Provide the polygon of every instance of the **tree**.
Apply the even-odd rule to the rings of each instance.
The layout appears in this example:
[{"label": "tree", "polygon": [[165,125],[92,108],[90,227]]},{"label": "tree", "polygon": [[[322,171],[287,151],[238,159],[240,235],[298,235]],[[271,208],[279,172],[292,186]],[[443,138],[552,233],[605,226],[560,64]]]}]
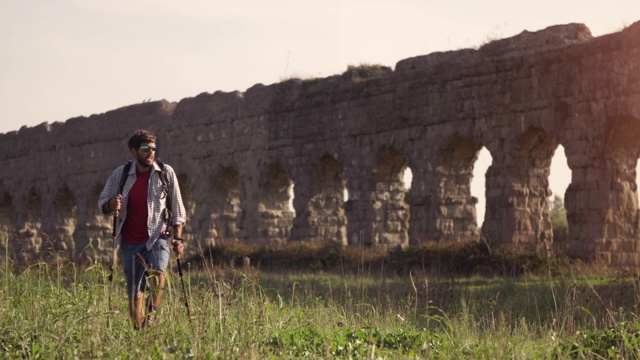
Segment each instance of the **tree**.
[{"label": "tree", "polygon": [[550,209],[549,213],[553,231],[554,242],[558,243],[565,242],[568,238],[568,224],[566,210],[564,206],[563,199],[556,194],[553,199],[550,203]]}]

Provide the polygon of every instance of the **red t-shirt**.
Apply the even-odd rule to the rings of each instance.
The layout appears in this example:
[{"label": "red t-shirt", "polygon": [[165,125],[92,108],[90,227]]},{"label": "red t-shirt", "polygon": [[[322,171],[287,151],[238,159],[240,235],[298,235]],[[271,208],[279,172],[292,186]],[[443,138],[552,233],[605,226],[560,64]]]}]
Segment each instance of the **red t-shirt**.
[{"label": "red t-shirt", "polygon": [[147,224],[148,214],[147,197],[151,170],[141,173],[136,171],[136,180],[128,195],[129,197],[127,205],[127,215],[122,230],[122,241],[127,243],[136,244],[146,243],[149,238]]}]

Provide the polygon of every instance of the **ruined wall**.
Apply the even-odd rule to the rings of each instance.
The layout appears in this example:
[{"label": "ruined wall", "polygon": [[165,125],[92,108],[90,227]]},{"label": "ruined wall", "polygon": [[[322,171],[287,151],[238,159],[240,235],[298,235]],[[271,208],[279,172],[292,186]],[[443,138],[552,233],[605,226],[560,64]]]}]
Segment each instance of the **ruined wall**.
[{"label": "ruined wall", "polygon": [[[125,143],[136,128],[147,128],[159,135],[159,156],[178,172],[189,217],[186,236],[193,254],[201,247],[238,240],[277,247],[293,240],[314,240],[395,248],[427,242],[477,241],[482,237],[491,244],[509,244],[545,252],[554,244],[548,210],[550,161],[558,144],[563,145],[572,172],[571,183],[565,195],[571,239],[560,247],[571,255],[615,265],[635,265],[638,260],[638,203],[635,168],[640,146],[640,22],[619,32],[594,39],[584,24],[558,26],[489,43],[479,48],[432,54],[399,61],[394,70],[380,67],[356,67],[340,75],[314,80],[291,80],[268,86],[258,84],[243,92],[203,94],[174,103],[163,101],[129,106],[99,115],[71,119],[63,123],[44,124],[0,135],[0,241],[15,259],[29,260],[58,256],[76,259],[97,259],[107,256],[111,245],[111,220],[97,212],[97,197],[110,171],[130,158]],[[481,147],[488,148],[494,160],[486,174],[486,218],[481,232],[476,225],[476,201],[469,191],[474,165]],[[413,173],[412,187],[407,192],[401,178],[408,167]]]}]

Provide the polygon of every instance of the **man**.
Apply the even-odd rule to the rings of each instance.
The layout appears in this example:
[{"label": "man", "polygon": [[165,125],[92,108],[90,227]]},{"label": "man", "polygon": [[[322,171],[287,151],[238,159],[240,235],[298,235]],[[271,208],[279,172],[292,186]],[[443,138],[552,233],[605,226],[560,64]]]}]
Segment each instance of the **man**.
[{"label": "man", "polygon": [[[115,169],[108,179],[98,201],[99,208],[106,216],[117,215],[115,245],[120,245],[120,255],[126,278],[129,303],[129,313],[135,329],[151,326],[162,298],[165,281],[164,273],[170,258],[169,243],[178,257],[184,252],[182,236],[183,226],[186,220],[186,213],[182,200],[176,175],[173,168],[156,160],[157,148],[155,135],[145,130],[137,130],[127,144],[134,159],[125,175],[123,172],[128,166],[122,165]],[[150,289],[146,304],[146,319],[144,305],[144,293],[146,288]]]}]

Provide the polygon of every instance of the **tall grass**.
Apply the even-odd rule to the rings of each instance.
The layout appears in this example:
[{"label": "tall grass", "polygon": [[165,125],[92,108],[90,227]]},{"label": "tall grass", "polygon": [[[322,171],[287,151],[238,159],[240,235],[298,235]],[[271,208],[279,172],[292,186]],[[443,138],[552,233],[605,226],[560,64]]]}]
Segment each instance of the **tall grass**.
[{"label": "tall grass", "polygon": [[84,268],[60,260],[52,264],[40,263],[21,268],[6,260],[2,269],[3,286],[0,303],[0,358],[188,358],[235,359],[258,358],[506,358],[524,359],[553,358],[638,358],[640,330],[637,320],[638,283],[634,277],[597,277],[577,271],[560,277],[525,275],[512,278],[477,277],[457,278],[442,274],[410,273],[406,276],[371,275],[364,272],[355,275],[295,273],[285,271],[261,272],[254,269],[223,269],[204,263],[196,271],[185,262],[185,279],[193,321],[189,322],[176,269],[169,269],[165,297],[153,328],[135,331],[128,320],[124,278],[118,270],[112,284],[108,279],[108,269],[97,263]]}]

